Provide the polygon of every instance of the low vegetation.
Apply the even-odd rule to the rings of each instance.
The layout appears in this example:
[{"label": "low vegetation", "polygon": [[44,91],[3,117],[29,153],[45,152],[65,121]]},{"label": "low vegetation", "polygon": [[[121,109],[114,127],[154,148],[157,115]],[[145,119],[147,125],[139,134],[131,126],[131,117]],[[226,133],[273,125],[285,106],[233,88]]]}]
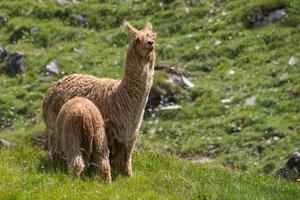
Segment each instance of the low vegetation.
[{"label": "low vegetation", "polygon": [[[0,199],[79,199],[104,198],[180,199],[184,198],[205,199],[293,199],[300,194],[297,183],[289,183],[272,177],[279,168],[284,165],[291,153],[299,151],[300,141],[300,103],[299,99],[300,89],[300,39],[300,2],[293,0],[287,0],[185,1],[174,0],[162,1],[114,1],[82,0],[62,5],[50,0],[32,0],[14,1],[5,0],[0,2],[0,47],[7,48],[9,52],[20,51],[24,53],[24,65],[27,73],[13,77],[0,74],[0,137],[16,144],[15,147],[0,150]],[[191,88],[180,88],[169,83],[164,72],[157,73],[154,87],[161,92],[169,91],[180,94],[172,103],[180,105],[182,109],[164,110],[153,108],[147,110],[134,156],[135,175],[129,179],[118,176],[112,185],[107,187],[95,177],[88,174],[79,180],[71,178],[63,164],[52,161],[40,145],[36,145],[45,128],[41,116],[41,105],[43,96],[49,85],[66,74],[85,73],[101,77],[121,78],[125,53],[129,39],[120,26],[125,18],[138,27],[143,27],[146,21],[151,21],[158,35],[157,63],[165,62],[184,70],[188,78],[195,86]],[[46,65],[54,60],[58,62],[60,74],[47,76],[45,72]],[[191,160],[195,162],[207,157],[210,162],[204,165],[192,164]],[[276,18],[271,18],[278,9],[281,14]],[[6,67],[7,61],[0,62],[0,67]]]}]

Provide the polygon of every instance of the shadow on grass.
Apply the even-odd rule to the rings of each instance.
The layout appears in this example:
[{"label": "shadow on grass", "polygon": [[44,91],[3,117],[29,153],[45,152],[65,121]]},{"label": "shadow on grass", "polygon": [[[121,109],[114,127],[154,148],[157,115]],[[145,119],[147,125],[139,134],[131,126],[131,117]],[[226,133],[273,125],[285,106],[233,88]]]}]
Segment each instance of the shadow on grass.
[{"label": "shadow on grass", "polygon": [[[59,174],[68,174],[71,176],[72,176],[68,168],[67,164],[65,160],[57,160],[53,159],[49,156],[41,157],[38,165],[38,171],[42,173]],[[87,169],[86,168],[81,176],[84,180],[86,178],[93,179],[93,178],[98,176],[96,171],[96,167],[94,165],[90,165]],[[119,176],[121,175],[121,174],[114,170],[113,169],[111,173],[112,177],[113,181],[114,180]]]},{"label": "shadow on grass", "polygon": [[68,170],[68,168],[66,162],[63,160],[55,160],[48,156],[46,157],[44,157],[40,158],[40,159],[38,167],[38,171],[42,172],[43,173],[69,173]]}]

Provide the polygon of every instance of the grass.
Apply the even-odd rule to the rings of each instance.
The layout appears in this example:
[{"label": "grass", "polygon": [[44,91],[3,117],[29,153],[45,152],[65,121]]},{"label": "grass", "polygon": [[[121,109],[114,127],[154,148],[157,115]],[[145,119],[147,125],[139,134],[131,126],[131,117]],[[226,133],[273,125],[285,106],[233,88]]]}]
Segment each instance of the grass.
[{"label": "grass", "polygon": [[105,184],[92,172],[84,175],[82,179],[74,179],[68,173],[65,165],[52,160],[46,152],[41,151],[40,147],[34,146],[32,144],[24,143],[13,149],[7,149],[0,152],[1,156],[0,173],[1,177],[0,188],[0,198],[3,199],[276,199],[295,198],[300,197],[300,193],[296,184],[279,181],[271,177],[255,176],[249,173],[243,174],[219,167],[213,167],[205,165],[193,164],[166,156],[141,152],[134,154],[133,164],[135,169],[133,177],[129,178],[115,176],[115,181],[110,185]]},{"label": "grass", "polygon": [[[96,191],[103,195],[98,198],[124,198],[128,195],[133,198],[145,198],[180,199],[184,197],[195,199],[277,199],[299,195],[295,184],[279,181],[272,178],[276,170],[284,165],[289,155],[295,151],[299,151],[300,139],[299,62],[291,67],[288,62],[293,55],[300,60],[300,25],[300,3],[295,0],[251,0],[221,1],[218,5],[210,1],[184,1],[178,0],[156,1],[112,1],[100,3],[96,0],[84,0],[61,6],[50,0],[30,0],[14,1],[2,0],[0,4],[0,15],[8,18],[7,22],[0,26],[0,46],[8,48],[9,52],[22,51],[25,55],[24,62],[26,69],[26,76],[8,77],[0,73],[0,138],[5,138],[18,144],[14,149],[1,150],[0,171],[3,178],[0,183],[0,192],[4,199],[48,199],[62,197],[62,193],[75,196],[66,198],[76,198],[85,195],[98,196]],[[141,29],[146,21],[151,21],[158,34],[157,49],[157,63],[165,61],[185,70],[190,80],[195,84],[194,88],[185,90],[167,85],[164,73],[157,73],[154,82],[156,88],[164,87],[174,92],[180,92],[180,99],[174,103],[181,105],[181,110],[166,111],[154,110],[146,112],[134,158],[135,176],[129,179],[120,177],[110,186],[106,186],[95,178],[85,177],[81,180],[71,179],[65,170],[54,164],[40,147],[32,146],[30,141],[43,134],[44,127],[41,115],[42,98],[49,85],[66,74],[77,73],[86,73],[101,77],[122,78],[122,65],[129,39],[120,26],[125,19]],[[252,19],[258,18],[270,11],[282,7],[287,8],[287,15],[281,20],[258,27],[253,26]],[[44,76],[44,70],[46,65],[53,60],[57,60],[62,74],[55,76]],[[191,160],[208,156],[213,161],[203,167],[180,159]],[[255,97],[256,103],[251,106],[244,104],[248,97]],[[41,162],[50,169],[44,171],[40,169]],[[231,99],[226,103],[221,102],[225,99]],[[83,17],[83,21],[78,20],[79,15]],[[17,184],[16,190],[11,186]]]}]

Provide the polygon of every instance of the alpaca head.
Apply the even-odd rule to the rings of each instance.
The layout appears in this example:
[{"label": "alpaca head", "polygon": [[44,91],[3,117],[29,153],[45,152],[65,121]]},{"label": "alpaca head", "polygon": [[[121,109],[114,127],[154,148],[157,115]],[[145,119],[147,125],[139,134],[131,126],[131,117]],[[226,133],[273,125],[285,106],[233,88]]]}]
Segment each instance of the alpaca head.
[{"label": "alpaca head", "polygon": [[155,48],[156,37],[156,33],[154,32],[153,31],[151,23],[148,22],[143,29],[139,30],[135,28],[127,22],[123,22],[125,23],[123,24],[128,33],[130,34],[132,39],[132,44],[134,48],[135,46],[136,51],[139,55],[143,57],[147,57],[153,53]]}]

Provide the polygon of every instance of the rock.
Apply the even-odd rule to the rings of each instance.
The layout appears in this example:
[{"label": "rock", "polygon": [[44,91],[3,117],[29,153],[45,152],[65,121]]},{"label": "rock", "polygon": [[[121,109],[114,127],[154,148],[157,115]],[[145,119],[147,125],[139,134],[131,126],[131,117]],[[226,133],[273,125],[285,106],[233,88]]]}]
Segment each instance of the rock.
[{"label": "rock", "polygon": [[228,76],[231,76],[235,74],[235,71],[232,69],[230,69],[227,73]]},{"label": "rock", "polygon": [[261,12],[255,12],[247,16],[247,23],[251,26],[257,27],[266,25],[280,20],[287,15],[287,8],[283,7],[275,7],[277,8],[267,9],[262,9]]},{"label": "rock", "polygon": [[296,168],[299,175],[300,173],[300,153],[298,152],[294,152],[289,160],[287,161],[286,166],[290,169]]},{"label": "rock", "polygon": [[0,63],[2,63],[8,55],[8,50],[6,48],[0,47]]},{"label": "rock", "polygon": [[280,178],[281,178],[293,181],[297,181],[297,179],[300,175],[300,153],[298,152],[294,152],[290,157],[286,163],[284,167],[280,168],[276,173],[276,175]]},{"label": "rock", "polygon": [[245,105],[248,106],[255,106],[256,104],[256,96],[252,96],[245,99]]},{"label": "rock", "polygon": [[8,20],[7,21],[7,17],[4,16],[0,16],[0,29],[6,24]]},{"label": "rock", "polygon": [[154,83],[149,96],[147,104],[147,108],[151,108],[159,106],[168,106],[172,103],[174,103],[183,96],[183,89],[193,88],[194,84],[189,80],[183,70],[171,65],[166,62],[162,62],[155,66],[155,68]]},{"label": "rock", "polygon": [[16,74],[20,74],[25,73],[25,70],[24,66],[23,61],[24,54],[21,52],[16,52],[9,54],[9,55],[7,59],[7,65],[3,68],[1,69],[2,71],[3,72],[9,76],[16,76]]},{"label": "rock", "polygon": [[220,14],[223,16],[227,16],[228,15],[227,12],[224,11]]},{"label": "rock", "polygon": [[160,110],[174,110],[181,109],[181,106],[179,105],[168,105],[170,106],[165,106],[160,108]]},{"label": "rock", "polygon": [[230,98],[226,98],[221,100],[221,103],[226,104],[227,103],[231,103],[233,99],[232,97]]},{"label": "rock", "polygon": [[281,19],[287,14],[286,11],[287,11],[286,8],[280,8],[282,9],[278,9],[269,13],[268,18],[267,17],[268,22],[273,22]]},{"label": "rock", "polygon": [[296,65],[298,63],[298,59],[295,57],[293,56],[289,59],[288,64],[291,66]]},{"label": "rock", "polygon": [[216,40],[214,44],[216,46],[220,45],[222,42],[221,40]]},{"label": "rock", "polygon": [[58,75],[59,73],[59,69],[58,64],[56,60],[52,60],[51,62],[46,65],[46,67],[45,74],[48,75]]},{"label": "rock", "polygon": [[72,2],[73,4],[77,4],[79,2],[76,0],[72,0],[71,2],[68,0],[56,0],[57,4],[58,4],[62,6],[66,5]]},{"label": "rock", "polygon": [[77,25],[81,25],[85,24],[86,20],[85,21],[85,16],[84,18],[81,14],[77,14],[75,18],[76,20]]},{"label": "rock", "polygon": [[237,123],[233,122],[230,124],[230,126],[227,132],[230,134],[237,133],[241,131],[242,129]]},{"label": "rock", "polygon": [[193,163],[201,164],[208,163],[212,161],[211,158],[207,157],[203,157],[196,159],[190,161]]},{"label": "rock", "polygon": [[69,1],[67,0],[57,0],[57,2],[56,0],[57,4],[61,5],[61,6],[69,4]]},{"label": "rock", "polygon": [[184,76],[181,77],[182,82],[185,86],[189,88],[193,88],[194,86],[194,84],[188,79]]},{"label": "rock", "polygon": [[0,137],[0,148],[7,147],[9,147],[13,145],[8,141],[4,139],[1,139]]},{"label": "rock", "polygon": [[280,75],[279,80],[283,82],[288,81],[290,77],[288,72],[285,72],[287,73],[282,73],[284,74]]}]

